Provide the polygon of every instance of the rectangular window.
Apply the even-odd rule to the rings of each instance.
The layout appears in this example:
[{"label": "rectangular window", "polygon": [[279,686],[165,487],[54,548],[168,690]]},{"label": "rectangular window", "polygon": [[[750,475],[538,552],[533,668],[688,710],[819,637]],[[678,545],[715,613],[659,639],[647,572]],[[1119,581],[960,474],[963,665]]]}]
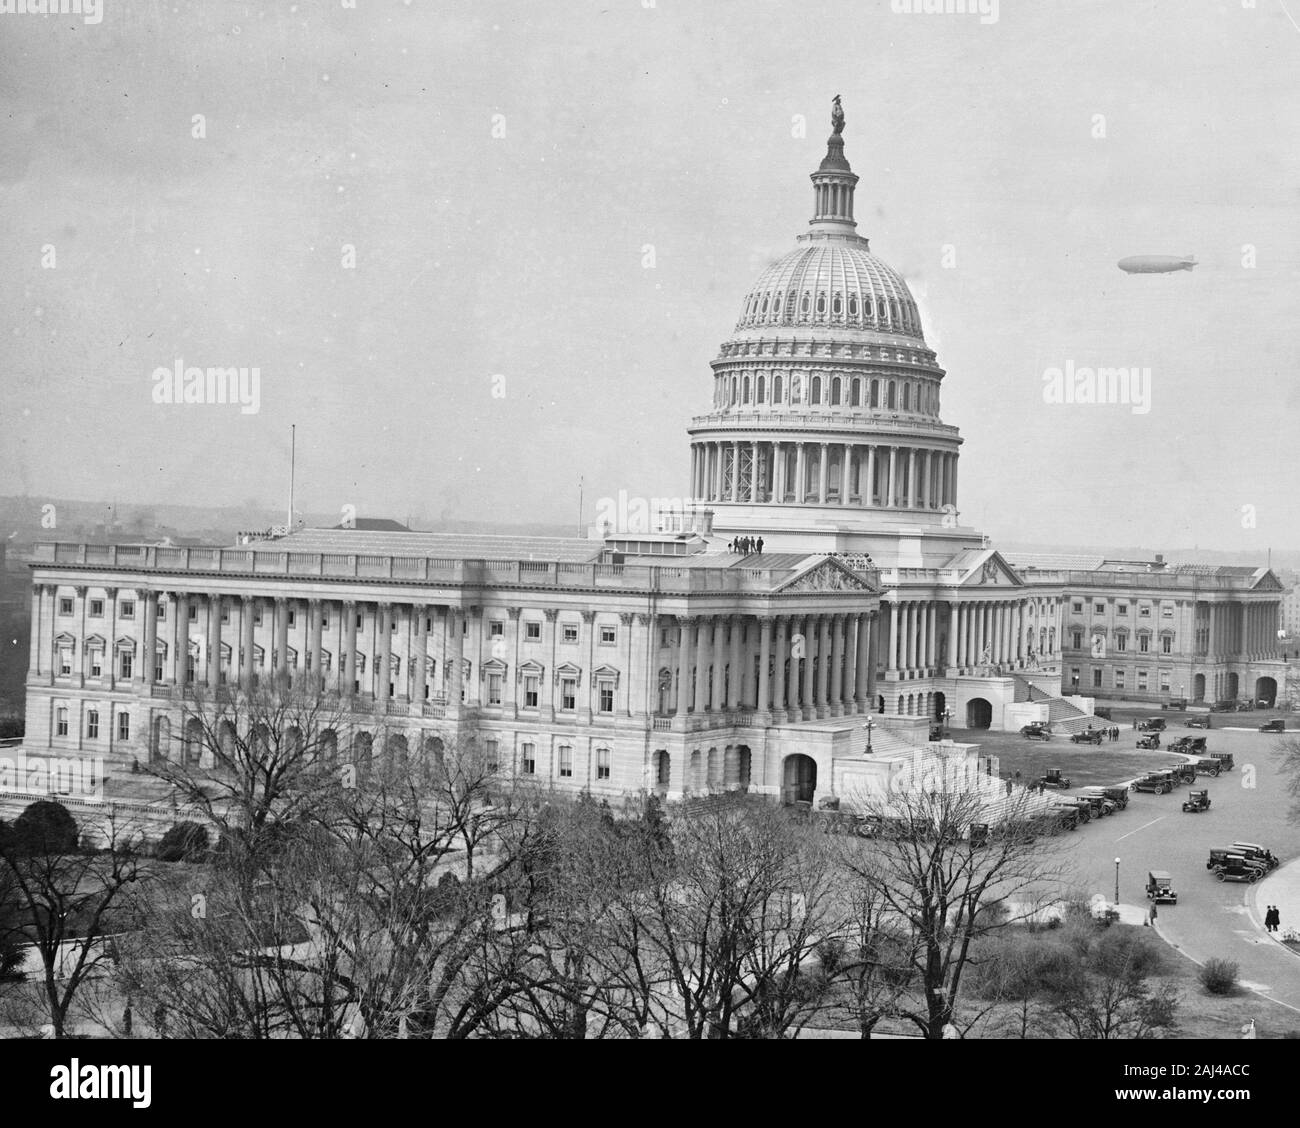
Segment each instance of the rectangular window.
[{"label": "rectangular window", "polygon": [[600,643],[603,645],[616,645],[617,639],[617,632],[614,626],[603,625],[600,629]]},{"label": "rectangular window", "polygon": [[68,734],[68,711],[66,707],[59,707],[56,713],[56,735],[66,737]]},{"label": "rectangular window", "polygon": [[163,666],[161,657],[155,657],[154,676],[155,682],[161,682],[164,676],[163,671]]},{"label": "rectangular window", "polygon": [[99,715],[98,710],[92,709],[87,712],[86,721],[86,735],[88,739],[98,739],[99,733]]},{"label": "rectangular window", "polygon": [[1126,688],[1126,671],[1122,669],[1116,669],[1114,676],[1114,684],[1115,688],[1121,690]]},{"label": "rectangular window", "polygon": [[1151,618],[1151,607],[1148,605],[1140,605],[1138,613],[1139,617],[1147,618]]},{"label": "rectangular window", "polygon": [[528,621],[525,626],[525,638],[528,640],[540,640],[541,636],[541,623],[538,621]]},{"label": "rectangular window", "polygon": [[123,679],[130,679],[133,675],[133,654],[129,651],[122,651],[120,658],[120,677]]},{"label": "rectangular window", "polygon": [[1137,689],[1140,691],[1147,691],[1148,687],[1148,672],[1140,669],[1137,673]]},{"label": "rectangular window", "polygon": [[1092,679],[1094,688],[1102,688],[1102,668],[1094,668],[1092,672],[1093,677]]},{"label": "rectangular window", "polygon": [[579,629],[577,625],[573,624],[564,624],[562,640],[566,643],[577,643],[579,636]]},{"label": "rectangular window", "polygon": [[165,621],[167,617],[166,605],[160,601],[156,604],[156,617],[158,621]]},{"label": "rectangular window", "polygon": [[1082,632],[1076,631],[1072,633],[1072,645],[1073,649],[1082,649]]},{"label": "rectangular window", "polygon": [[231,611],[228,603],[221,601],[220,605],[220,620],[222,624],[229,624],[231,620]]},{"label": "rectangular window", "polygon": [[118,741],[126,741],[130,739],[130,717],[129,713],[123,712],[118,713],[117,734]]},{"label": "rectangular window", "polygon": [[576,683],[575,679],[566,678],[561,680],[561,700],[560,709],[570,711],[576,709]]},{"label": "rectangular window", "polygon": [[60,668],[60,675],[67,676],[71,674],[72,670],[72,661],[71,650],[68,648],[60,648],[59,654]]},{"label": "rectangular window", "polygon": [[188,620],[191,622],[197,622],[198,616],[198,607],[193,603],[188,604]]},{"label": "rectangular window", "polygon": [[596,776],[598,780],[606,780],[610,778],[610,750],[607,748],[599,748],[597,751]]},{"label": "rectangular window", "polygon": [[488,680],[488,704],[498,706],[502,704],[502,675],[498,673],[490,673]]},{"label": "rectangular window", "polygon": [[526,676],[524,680],[524,708],[538,708],[538,696],[539,680],[537,676]]},{"label": "rectangular window", "polygon": [[1163,605],[1161,609],[1161,614],[1163,618],[1170,618],[1174,617],[1174,607],[1171,605]]},{"label": "rectangular window", "polygon": [[571,778],[573,775],[573,752],[571,746],[560,746],[559,750],[559,766],[558,773],[561,778]]},{"label": "rectangular window", "polygon": [[104,601],[101,599],[91,599],[89,602],[89,617],[96,618],[102,618],[104,613]]},{"label": "rectangular window", "polygon": [[1072,604],[1072,609],[1073,613],[1080,614],[1083,612],[1083,605],[1082,601],[1074,601]]},{"label": "rectangular window", "polygon": [[59,604],[59,615],[73,615],[73,599],[68,597],[60,597]]},{"label": "rectangular window", "polygon": [[102,677],[102,664],[103,652],[97,649],[90,652],[90,656],[91,676],[97,678]]},{"label": "rectangular window", "polygon": [[600,683],[599,690],[599,711],[603,714],[612,714],[614,711],[614,696],[615,692],[614,683],[606,681]]},{"label": "rectangular window", "polygon": [[1170,689],[1170,673],[1167,671],[1160,671],[1160,690],[1167,693]]},{"label": "rectangular window", "polygon": [[504,637],[504,621],[496,620],[491,620],[489,623],[489,637],[493,638]]},{"label": "rectangular window", "polygon": [[1104,602],[1094,602],[1094,614],[1099,615],[1105,615],[1105,606]]},{"label": "rectangular window", "polygon": [[536,774],[535,746],[532,743],[521,744],[521,773],[528,775]]},{"label": "rectangular window", "polygon": [[1149,653],[1150,636],[1146,635],[1140,635],[1138,640],[1139,642],[1139,651],[1142,653]]},{"label": "rectangular window", "polygon": [[1126,652],[1127,648],[1127,636],[1121,633],[1116,635],[1116,650],[1119,652]]},{"label": "rectangular window", "polygon": [[356,616],[356,625],[357,629],[362,629],[364,624],[363,623],[363,616],[360,612]]},{"label": "rectangular window", "polygon": [[661,636],[660,645],[665,646],[669,645],[670,639],[670,632],[669,628],[663,628],[661,631]]},{"label": "rectangular window", "polygon": [[1168,654],[1172,653],[1172,636],[1166,635],[1161,638],[1161,653]]},{"label": "rectangular window", "polygon": [[1127,604],[1117,604],[1117,615],[1122,616],[1127,616],[1129,609]]},{"label": "rectangular window", "polygon": [[119,602],[119,617],[123,619],[135,619],[135,600],[131,599],[125,599]]},{"label": "rectangular window", "polygon": [[255,627],[261,627],[263,624],[263,610],[261,604],[257,603],[254,608],[253,619]]},{"label": "rectangular window", "polygon": [[290,629],[296,626],[296,611],[294,608],[290,607],[287,614],[287,624]]},{"label": "rectangular window", "polygon": [[489,772],[493,772],[497,771],[499,766],[499,741],[495,738],[488,738],[485,742],[485,752],[484,756],[485,766]]}]

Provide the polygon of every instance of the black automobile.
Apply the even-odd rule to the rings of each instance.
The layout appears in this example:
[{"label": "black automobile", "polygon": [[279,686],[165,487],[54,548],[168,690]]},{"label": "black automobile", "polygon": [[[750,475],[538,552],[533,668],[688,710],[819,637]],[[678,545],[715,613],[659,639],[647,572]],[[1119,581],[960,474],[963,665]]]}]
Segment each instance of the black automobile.
[{"label": "black automobile", "polygon": [[1088,728],[1086,731],[1072,733],[1070,739],[1072,743],[1084,743],[1100,745],[1103,739],[1103,732],[1099,729]]},{"label": "black automobile", "polygon": [[1088,791],[1080,795],[1079,799],[1089,805],[1093,817],[1099,818],[1113,813],[1118,809],[1118,805],[1103,795]]},{"label": "black automobile", "polygon": [[1161,743],[1159,733],[1157,732],[1152,732],[1140,737],[1136,740],[1136,748],[1141,749],[1153,750],[1160,748]]},{"label": "black automobile", "polygon": [[1156,794],[1169,794],[1173,789],[1173,781],[1166,773],[1152,772],[1145,775],[1134,781],[1131,785],[1132,792],[1146,792]]},{"label": "black automobile", "polygon": [[1221,771],[1225,772],[1233,770],[1235,763],[1233,754],[1224,752],[1212,752],[1208,755],[1219,763]]},{"label": "black automobile", "polygon": [[1063,776],[1060,769],[1049,769],[1044,776],[1035,781],[1035,785],[1041,789],[1045,788],[1050,789],[1063,790],[1071,788],[1071,778]]},{"label": "black automobile", "polygon": [[1232,851],[1241,853],[1249,862],[1261,864],[1268,870],[1275,868],[1280,864],[1280,860],[1269,850],[1263,846],[1255,843],[1237,841],[1232,844]]},{"label": "black automobile", "polygon": [[1236,705],[1235,701],[1223,701],[1212,704],[1209,710],[1213,713],[1219,713],[1232,712],[1236,711]]},{"label": "black automobile", "polygon": [[1195,755],[1205,755],[1207,744],[1207,738],[1185,735],[1173,741],[1168,747],[1168,751],[1176,753]]},{"label": "black automobile", "polygon": [[1050,725],[1045,722],[1031,722],[1020,728],[1020,734],[1027,739],[1034,739],[1046,741],[1051,739],[1051,732]]},{"label": "black automobile", "polygon": [[1200,789],[1189,792],[1188,798],[1182,803],[1182,812],[1198,813],[1210,810],[1211,801],[1207,790]]},{"label": "black automobile", "polygon": [[1121,810],[1127,807],[1129,799],[1129,793],[1127,787],[1119,787],[1089,786],[1083,790],[1082,797],[1091,800],[1096,796],[1110,801],[1116,808]]},{"label": "black automobile", "polygon": [[1207,730],[1211,728],[1211,722],[1209,716],[1205,714],[1194,716],[1188,718],[1185,723],[1188,728],[1201,728]]},{"label": "black automobile", "polygon": [[1221,761],[1213,757],[1205,757],[1195,761],[1194,766],[1199,774],[1202,774],[1217,778],[1222,769],[1222,765]]},{"label": "black automobile", "polygon": [[1160,717],[1152,717],[1139,722],[1138,726],[1138,730],[1142,732],[1163,732],[1168,728],[1165,719]]},{"label": "black automobile", "polygon": [[1238,858],[1234,859],[1230,858],[1225,865],[1214,870],[1216,880],[1223,882],[1231,880],[1245,882],[1253,884],[1259,880],[1262,875],[1260,870],[1251,866],[1242,859]]},{"label": "black automobile", "polygon": [[1273,718],[1263,723],[1258,727],[1258,731],[1266,733],[1275,733],[1286,732],[1284,718]]},{"label": "black automobile", "polygon": [[1267,872],[1267,863],[1262,860],[1248,858],[1241,849],[1214,848],[1210,850],[1206,866],[1207,870],[1217,873],[1221,870],[1235,866],[1244,867],[1250,869],[1260,876]]}]

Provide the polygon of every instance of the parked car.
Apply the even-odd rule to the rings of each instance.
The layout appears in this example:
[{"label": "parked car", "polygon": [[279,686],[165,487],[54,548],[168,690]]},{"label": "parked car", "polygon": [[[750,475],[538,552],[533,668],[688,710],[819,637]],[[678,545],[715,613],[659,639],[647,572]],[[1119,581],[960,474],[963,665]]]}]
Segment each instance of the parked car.
[{"label": "parked car", "polygon": [[1211,728],[1211,721],[1208,715],[1201,714],[1196,716],[1189,717],[1185,723],[1188,728],[1201,728],[1207,730]]},{"label": "parked car", "polygon": [[1159,733],[1157,732],[1152,732],[1147,735],[1138,738],[1136,742],[1136,747],[1140,749],[1154,750],[1159,748],[1161,743]]},{"label": "parked car", "polygon": [[1154,717],[1142,720],[1138,725],[1138,730],[1144,732],[1161,732],[1166,731],[1167,727],[1165,719],[1160,717]]},{"label": "parked car", "polygon": [[1259,869],[1251,866],[1243,859],[1239,857],[1228,859],[1227,864],[1214,870],[1215,876],[1218,881],[1223,882],[1230,880],[1254,883],[1259,880],[1262,875]]},{"label": "parked car", "polygon": [[1197,769],[1194,763],[1182,763],[1168,770],[1172,772],[1176,783],[1181,784],[1190,784],[1195,782],[1197,777]]},{"label": "parked car", "polygon": [[1091,786],[1084,789],[1082,793],[1083,797],[1090,799],[1094,796],[1099,796],[1111,802],[1118,809],[1123,810],[1128,806],[1129,793],[1126,787],[1115,786],[1111,787],[1097,786]]},{"label": "parked car", "polygon": [[1224,772],[1233,770],[1235,762],[1232,754],[1224,752],[1211,752],[1209,757],[1217,760],[1220,764],[1220,770]]},{"label": "parked car", "polygon": [[1255,708],[1253,701],[1237,702],[1236,708],[1236,712],[1251,711]]},{"label": "parked car", "polygon": [[1177,903],[1177,894],[1173,888],[1171,875],[1166,871],[1149,871],[1146,889],[1147,897],[1155,903]]},{"label": "parked car", "polygon": [[1077,829],[1081,822],[1087,821],[1078,806],[1073,804],[1053,804],[1050,808],[1050,813],[1057,821],[1057,825],[1061,828],[1072,831]]},{"label": "parked car", "polygon": [[1042,788],[1065,790],[1071,788],[1071,781],[1069,777],[1062,777],[1060,769],[1048,769],[1045,776],[1034,782],[1038,786]]},{"label": "parked car", "polygon": [[1221,761],[1211,756],[1198,759],[1194,765],[1198,773],[1217,778],[1222,768]]},{"label": "parked car", "polygon": [[1072,743],[1084,743],[1100,745],[1103,739],[1103,731],[1089,727],[1086,731],[1072,733],[1070,739]]},{"label": "parked car", "polygon": [[1094,816],[1093,808],[1085,799],[1066,796],[1056,800],[1055,805],[1062,807],[1073,807],[1078,811],[1080,822],[1085,824],[1091,821]]},{"label": "parked car", "polygon": [[1210,711],[1213,713],[1235,712],[1236,708],[1236,703],[1232,701],[1217,702],[1210,706]]},{"label": "parked car", "polygon": [[1169,794],[1173,789],[1173,783],[1171,778],[1167,778],[1163,773],[1148,773],[1131,783],[1131,790],[1135,792],[1146,792],[1156,794]]},{"label": "parked car", "polygon": [[1190,735],[1184,735],[1173,741],[1168,747],[1169,752],[1194,755],[1206,753],[1207,737],[1194,737]]},{"label": "parked car", "polygon": [[1162,709],[1177,710],[1179,711],[1187,709],[1188,703],[1186,698],[1171,699],[1169,702],[1162,704]]},{"label": "parked car", "polygon": [[1190,791],[1187,799],[1182,803],[1182,812],[1198,813],[1210,810],[1211,801],[1207,790],[1201,789]]},{"label": "parked car", "polygon": [[1261,724],[1257,730],[1263,733],[1279,733],[1285,731],[1285,722],[1283,718],[1273,718]]},{"label": "parked car", "polygon": [[1050,739],[1052,734],[1050,724],[1043,722],[1031,722],[1020,729],[1021,735],[1028,739],[1036,739],[1046,741]]},{"label": "parked car", "polygon": [[971,847],[981,847],[988,843],[990,835],[990,829],[989,824],[981,823],[972,823],[969,828],[969,840]]},{"label": "parked car", "polygon": [[1267,872],[1267,865],[1263,860],[1249,858],[1241,851],[1237,849],[1221,848],[1211,848],[1205,868],[1216,873],[1220,870],[1232,866],[1245,866],[1254,870],[1261,875]]},{"label": "parked car", "polygon": [[1080,801],[1085,802],[1089,805],[1093,817],[1101,818],[1113,813],[1118,809],[1117,804],[1104,796],[1089,792],[1085,792],[1079,796]]},{"label": "parked car", "polygon": [[1242,853],[1248,861],[1262,863],[1268,871],[1280,865],[1280,860],[1269,850],[1259,844],[1247,842],[1233,842],[1232,847],[1233,851]]}]

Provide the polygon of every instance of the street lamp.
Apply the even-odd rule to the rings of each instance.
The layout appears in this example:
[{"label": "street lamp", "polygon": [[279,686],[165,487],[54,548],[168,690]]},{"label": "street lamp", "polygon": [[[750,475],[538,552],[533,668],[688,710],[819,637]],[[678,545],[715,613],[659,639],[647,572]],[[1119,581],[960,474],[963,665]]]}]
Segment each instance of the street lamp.
[{"label": "street lamp", "polygon": [[950,720],[952,713],[950,709],[945,709],[944,713],[942,714],[945,732],[944,733],[945,737],[951,736],[948,730],[950,726]]},{"label": "street lamp", "polygon": [[872,731],[874,727],[874,720],[869,716],[866,721],[864,726],[867,735],[866,754],[871,756],[872,752]]},{"label": "street lamp", "polygon": [[1119,903],[1119,878],[1121,857],[1115,857],[1115,902],[1117,907]]}]

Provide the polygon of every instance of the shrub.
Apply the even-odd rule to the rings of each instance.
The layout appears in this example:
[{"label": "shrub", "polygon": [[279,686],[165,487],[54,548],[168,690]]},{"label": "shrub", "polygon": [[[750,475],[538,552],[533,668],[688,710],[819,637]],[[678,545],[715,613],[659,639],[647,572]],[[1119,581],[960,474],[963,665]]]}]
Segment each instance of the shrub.
[{"label": "shrub", "polygon": [[76,821],[62,804],[47,800],[40,800],[29,805],[15,820],[11,829],[12,844],[16,851],[26,854],[51,854],[72,853],[76,851],[78,840],[78,829]]},{"label": "shrub", "polygon": [[1207,992],[1213,995],[1227,996],[1236,994],[1239,988],[1238,979],[1239,967],[1237,963],[1212,957],[1199,971],[1199,980]]},{"label": "shrub", "polygon": [[197,823],[188,821],[175,824],[164,834],[157,847],[157,859],[166,862],[189,861],[200,861],[205,857],[209,843],[208,833],[205,827]]}]

